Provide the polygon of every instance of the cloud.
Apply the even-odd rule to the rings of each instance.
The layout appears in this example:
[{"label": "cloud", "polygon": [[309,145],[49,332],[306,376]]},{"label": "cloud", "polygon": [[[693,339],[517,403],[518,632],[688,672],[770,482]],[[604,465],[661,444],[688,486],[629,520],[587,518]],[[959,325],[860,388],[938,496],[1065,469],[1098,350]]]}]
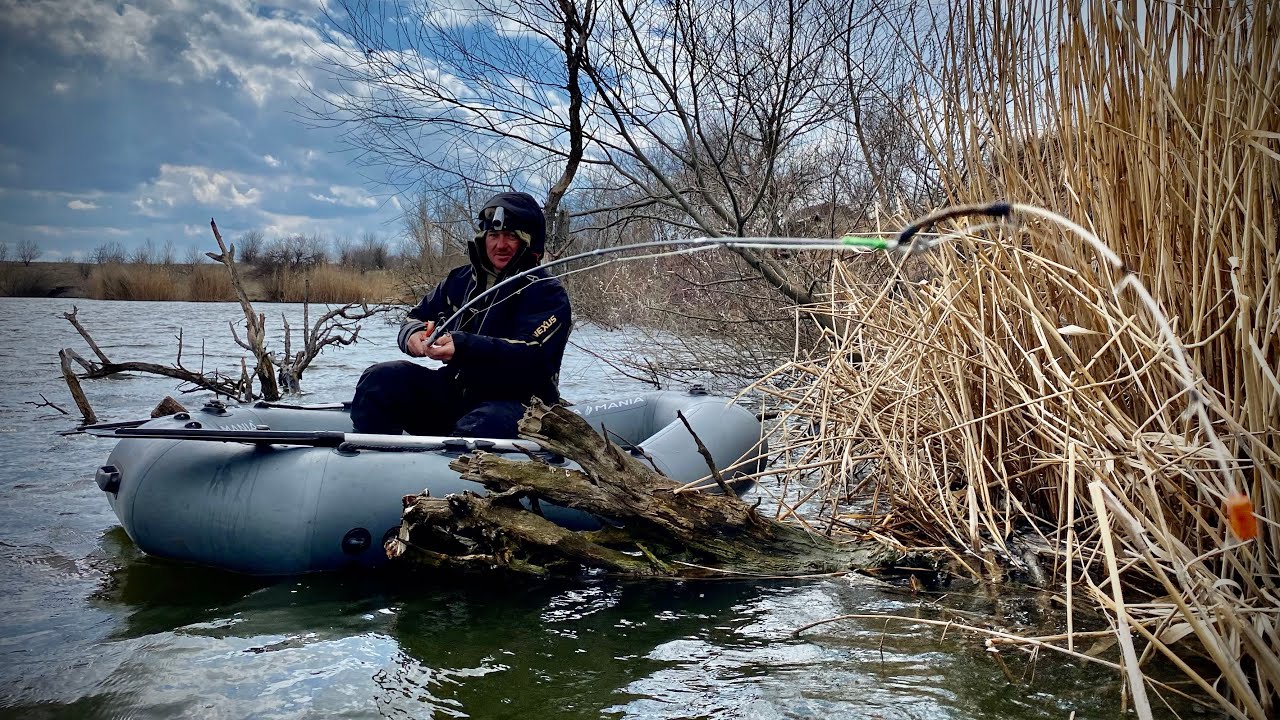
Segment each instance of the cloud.
[{"label": "cloud", "polygon": [[196,205],[213,210],[222,210],[242,208],[258,204],[264,195],[255,185],[255,179],[238,172],[197,166],[178,166],[165,164],[161,166],[160,176],[142,187],[134,204],[140,214],[150,217],[163,217],[176,208]]},{"label": "cloud", "polygon": [[135,4],[118,5],[91,0],[8,0],[0,4],[0,21],[16,34],[41,38],[52,48],[65,55],[83,55],[113,63],[134,63],[148,61],[147,42],[159,21],[146,10]]},{"label": "cloud", "polygon": [[315,200],[345,207],[352,207],[375,208],[379,205],[379,201],[360,188],[334,185],[329,187],[329,195],[313,193],[309,196]]},{"label": "cloud", "polygon": [[239,229],[355,235],[371,226],[394,225],[398,204],[368,192],[361,174],[342,153],[338,131],[305,128],[295,115],[308,83],[321,94],[338,91],[320,72],[315,49],[328,48],[316,0],[130,0],[126,4],[93,0],[0,0],[0,42],[6,62],[0,63],[0,94],[22,100],[0,104],[0,222],[10,243],[29,237],[51,245],[47,256],[81,254],[100,241],[93,228],[108,228],[128,246],[185,237],[187,227],[202,227],[213,214]]}]

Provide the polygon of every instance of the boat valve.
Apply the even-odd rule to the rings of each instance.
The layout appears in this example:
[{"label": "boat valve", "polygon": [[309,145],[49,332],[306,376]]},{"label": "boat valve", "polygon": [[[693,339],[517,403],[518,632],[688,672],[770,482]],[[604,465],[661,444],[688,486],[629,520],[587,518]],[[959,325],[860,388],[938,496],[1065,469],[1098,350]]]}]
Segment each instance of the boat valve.
[{"label": "boat valve", "polygon": [[98,467],[95,478],[97,484],[102,491],[110,493],[117,493],[120,487],[121,479],[121,474],[117,467],[113,465],[105,465]]},{"label": "boat valve", "polygon": [[355,554],[362,553],[370,547],[372,542],[372,538],[370,532],[364,528],[354,528],[347,533],[342,539],[341,546],[344,553],[349,554]]},{"label": "boat valve", "polygon": [[221,401],[215,398],[207,401],[202,408],[204,412],[217,415],[223,415],[227,414],[227,406]]}]

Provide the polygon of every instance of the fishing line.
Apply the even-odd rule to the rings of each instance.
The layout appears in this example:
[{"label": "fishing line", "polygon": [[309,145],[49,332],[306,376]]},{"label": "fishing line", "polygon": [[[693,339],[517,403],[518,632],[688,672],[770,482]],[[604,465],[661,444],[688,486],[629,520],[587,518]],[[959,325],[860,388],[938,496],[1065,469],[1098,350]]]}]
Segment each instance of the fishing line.
[{"label": "fishing line", "polygon": [[[807,238],[766,238],[769,242],[734,242],[733,246],[760,249],[798,249],[818,251],[873,252],[878,248],[831,240]],[[526,287],[551,279],[562,279],[581,272],[597,269],[616,263],[686,255],[716,249],[722,245],[717,243],[700,245],[662,252],[611,258],[592,264],[558,273],[532,279]],[[490,309],[517,297],[518,292],[491,303]],[[641,243],[624,246],[617,246],[616,250],[633,249],[650,243]],[[431,342],[446,331],[438,328],[427,340]],[[565,262],[597,253],[592,252],[564,258]],[[553,263],[548,263],[524,272],[526,276],[540,268],[544,269]],[[667,245],[686,241],[664,241],[659,245]],[[453,320],[452,316],[441,323],[441,327]],[[456,311],[455,316],[467,307],[469,303]],[[742,238],[746,240],[758,240],[750,238]],[[489,290],[497,290],[496,285]],[[886,244],[892,241],[880,241]],[[478,295],[473,301],[482,297]]]}]

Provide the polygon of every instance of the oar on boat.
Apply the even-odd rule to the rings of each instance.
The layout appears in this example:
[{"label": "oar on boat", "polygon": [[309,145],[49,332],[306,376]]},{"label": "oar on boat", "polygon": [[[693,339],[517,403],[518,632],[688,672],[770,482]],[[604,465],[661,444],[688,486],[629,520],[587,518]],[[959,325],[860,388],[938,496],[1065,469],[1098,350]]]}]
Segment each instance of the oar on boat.
[{"label": "oar on boat", "polygon": [[101,437],[184,440],[312,446],[317,447],[340,447],[388,450],[439,450],[465,452],[481,450],[491,452],[541,452],[541,447],[532,441],[511,439],[349,433],[336,431],[254,430],[125,427],[86,430],[92,434]]}]

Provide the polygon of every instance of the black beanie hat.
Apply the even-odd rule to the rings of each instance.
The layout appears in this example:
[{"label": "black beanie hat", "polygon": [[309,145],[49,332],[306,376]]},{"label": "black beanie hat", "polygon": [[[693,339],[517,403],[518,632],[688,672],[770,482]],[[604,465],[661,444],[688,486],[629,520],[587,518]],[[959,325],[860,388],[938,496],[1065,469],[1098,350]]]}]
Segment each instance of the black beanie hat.
[{"label": "black beanie hat", "polygon": [[507,192],[494,195],[485,204],[478,214],[478,228],[477,241],[482,241],[486,232],[492,229],[502,229],[514,231],[524,242],[533,258],[535,264],[540,261],[545,248],[546,226],[545,217],[539,204],[531,195],[521,192]]}]

